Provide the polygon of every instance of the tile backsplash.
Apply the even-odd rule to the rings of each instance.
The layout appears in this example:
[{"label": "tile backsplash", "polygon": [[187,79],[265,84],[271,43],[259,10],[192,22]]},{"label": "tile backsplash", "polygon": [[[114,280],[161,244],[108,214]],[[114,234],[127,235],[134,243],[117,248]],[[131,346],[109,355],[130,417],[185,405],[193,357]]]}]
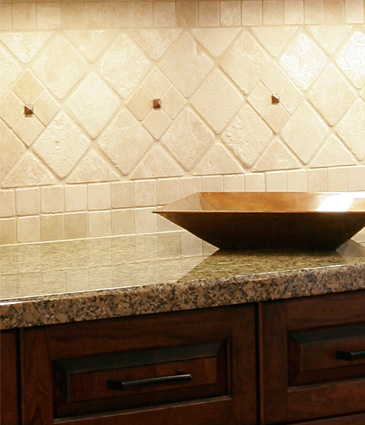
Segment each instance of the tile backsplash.
[{"label": "tile backsplash", "polygon": [[[196,191],[342,191],[365,190],[365,32],[363,0],[143,1],[0,1],[0,244],[22,243],[170,230],[173,226],[150,212],[155,208]],[[33,110],[33,114],[25,115],[25,107]],[[155,99],[160,107],[152,107]]]}]

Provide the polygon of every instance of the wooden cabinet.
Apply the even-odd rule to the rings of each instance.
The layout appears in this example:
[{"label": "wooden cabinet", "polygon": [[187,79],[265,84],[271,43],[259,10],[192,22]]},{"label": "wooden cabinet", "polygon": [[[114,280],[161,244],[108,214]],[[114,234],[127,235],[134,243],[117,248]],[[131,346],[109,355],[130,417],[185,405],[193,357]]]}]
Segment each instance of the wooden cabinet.
[{"label": "wooden cabinet", "polygon": [[50,425],[56,422],[72,425],[161,424],[187,425],[213,424],[244,424],[253,425],[257,423],[256,378],[255,312],[252,306],[222,308],[112,320],[69,324],[23,330],[21,334],[22,348],[21,362],[22,376],[22,418],[25,425]]},{"label": "wooden cabinet", "polygon": [[365,293],[353,293],[332,295],[220,308],[39,327],[1,332],[1,425],[51,425],[55,424],[76,425],[188,425],[239,425],[291,424],[296,425],[365,425]]},{"label": "wooden cabinet", "polygon": [[[365,293],[348,294],[266,303],[260,305],[260,371],[262,394],[262,424],[287,423],[365,412]],[[338,422],[325,420],[312,424],[348,424],[365,423],[365,415],[359,415],[357,423],[355,418],[339,418]]]},{"label": "wooden cabinet", "polygon": [[0,354],[1,368],[0,381],[1,385],[0,392],[0,421],[1,425],[14,425],[18,424],[18,383],[17,360],[17,332],[14,330],[0,331]]}]

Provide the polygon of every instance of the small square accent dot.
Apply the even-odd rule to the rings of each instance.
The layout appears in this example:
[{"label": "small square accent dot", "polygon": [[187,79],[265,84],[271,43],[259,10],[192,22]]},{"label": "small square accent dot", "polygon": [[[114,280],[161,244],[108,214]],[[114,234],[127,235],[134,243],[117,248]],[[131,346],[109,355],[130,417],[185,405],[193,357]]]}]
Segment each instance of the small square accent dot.
[{"label": "small square accent dot", "polygon": [[161,99],[153,99],[153,109],[160,109],[161,107]]},{"label": "small square accent dot", "polygon": [[25,116],[32,116],[34,112],[34,106],[32,105],[25,105],[24,108],[24,112]]}]

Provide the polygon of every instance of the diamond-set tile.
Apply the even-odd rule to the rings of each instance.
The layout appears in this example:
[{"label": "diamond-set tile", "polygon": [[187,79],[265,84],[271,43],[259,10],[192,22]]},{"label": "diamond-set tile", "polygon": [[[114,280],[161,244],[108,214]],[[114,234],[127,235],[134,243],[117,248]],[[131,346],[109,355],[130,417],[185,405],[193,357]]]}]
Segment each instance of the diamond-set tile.
[{"label": "diamond-set tile", "polygon": [[180,34],[181,30],[177,28],[175,29],[150,29],[132,30],[131,33],[132,38],[138,43],[149,57],[153,60],[159,60]]},{"label": "diamond-set tile", "polygon": [[122,98],[126,98],[138,85],[149,70],[151,65],[150,62],[145,55],[126,34],[121,34],[118,38],[103,56],[100,63],[100,73],[103,77]]},{"label": "diamond-set tile", "polygon": [[43,87],[37,79],[27,70],[17,81],[13,88],[14,93],[26,104],[32,104],[39,95],[43,91]]},{"label": "diamond-set tile", "polygon": [[249,94],[260,80],[269,67],[270,63],[270,59],[264,50],[248,32],[243,32],[223,56],[220,65],[226,74],[234,81],[244,94]]},{"label": "diamond-set tile", "polygon": [[261,27],[253,27],[252,31],[255,36],[266,49],[272,56],[277,57],[283,50],[285,45],[290,39],[297,30],[297,26],[279,26],[263,26]]},{"label": "diamond-set tile", "polygon": [[294,40],[280,59],[280,64],[294,83],[302,90],[307,90],[318,76],[326,64],[327,60],[324,54],[306,34],[301,33]]},{"label": "diamond-set tile", "polygon": [[333,166],[338,166],[353,165],[357,163],[354,158],[341,142],[335,135],[331,135],[321,147],[318,151],[313,159],[310,164],[310,168],[327,167],[329,161]]},{"label": "diamond-set tile", "polygon": [[330,125],[334,125],[343,115],[348,109],[355,97],[355,92],[347,83],[334,66],[331,65],[320,77],[311,88],[308,94],[308,98],[315,107]]},{"label": "diamond-set tile", "polygon": [[219,70],[214,70],[205,80],[192,98],[191,102],[194,107],[201,115],[217,135],[222,131],[238,110],[242,104],[243,100],[243,96],[242,95]]},{"label": "diamond-set tile", "polygon": [[337,56],[335,60],[337,64],[347,77],[353,83],[356,88],[362,88],[365,83],[365,37],[364,33],[357,31],[351,37],[348,41],[343,47]]},{"label": "diamond-set tile", "polygon": [[0,177],[3,177],[11,168],[19,158],[25,150],[25,148],[21,141],[10,131],[7,126],[0,121],[0,153],[1,151],[0,160]]},{"label": "diamond-set tile", "polygon": [[304,164],[308,163],[328,133],[328,128],[323,121],[307,103],[303,102],[298,108],[284,127],[281,132],[282,137],[288,145],[303,162]]},{"label": "diamond-set tile", "polygon": [[228,146],[245,167],[251,167],[268,144],[272,136],[272,132],[267,125],[249,105],[245,105],[235,117],[230,125],[223,131],[222,139],[226,146]]},{"label": "diamond-set tile", "polygon": [[73,46],[62,34],[50,40],[50,41],[33,67],[34,72],[41,82],[59,99],[63,99],[82,78],[86,71],[86,66],[76,49]]},{"label": "diamond-set tile", "polygon": [[207,50],[212,56],[217,58],[220,57],[229,46],[240,30],[237,28],[201,28],[197,29],[192,29],[191,33]]},{"label": "diamond-set tile", "polygon": [[202,82],[213,66],[213,64],[211,60],[205,53],[198,49],[195,41],[188,33],[184,33],[174,44],[163,58],[160,67],[162,71],[171,82],[180,92],[183,96],[187,97],[191,96]]},{"label": "diamond-set tile", "polygon": [[0,117],[10,126],[8,127],[13,127],[19,119],[20,119],[24,112],[24,106],[18,97],[14,95],[13,91],[9,91],[3,98],[0,102]]},{"label": "diamond-set tile", "polygon": [[212,132],[209,128],[190,108],[186,108],[182,112],[175,120],[168,130],[163,136],[161,140],[163,144],[178,162],[183,166],[185,170],[191,170],[200,159],[209,146],[213,143],[214,136]]},{"label": "diamond-set tile", "polygon": [[91,138],[95,139],[105,127],[120,106],[120,100],[94,72],[88,76],[77,88],[68,101],[67,105],[75,120],[84,128]]},{"label": "diamond-set tile", "polygon": [[125,175],[130,174],[133,169],[147,151],[154,141],[148,133],[127,109],[123,109],[116,117],[101,136],[98,141],[99,146],[114,165]]},{"label": "diamond-set tile", "polygon": [[170,125],[172,121],[170,119],[161,108],[156,110],[152,110],[143,121],[143,124],[148,131],[152,134],[154,138],[158,140],[160,138]]},{"label": "diamond-set tile", "polygon": [[20,65],[0,44],[0,61],[1,65],[0,70],[0,98],[11,88],[21,73],[23,68]]},{"label": "diamond-set tile", "polygon": [[20,61],[26,64],[30,62],[36,55],[44,45],[49,38],[51,37],[52,33],[50,32],[18,32],[4,33],[0,34],[0,39],[12,52]]},{"label": "diamond-set tile", "polygon": [[69,174],[76,164],[81,158],[89,146],[89,141],[80,129],[66,113],[61,110],[56,116],[34,144],[33,149],[59,178],[64,178]]},{"label": "diamond-set tile", "polygon": [[19,138],[28,146],[32,145],[32,144],[37,138],[41,133],[43,131],[44,127],[40,121],[35,117],[29,117],[23,116],[16,124],[13,129]]}]

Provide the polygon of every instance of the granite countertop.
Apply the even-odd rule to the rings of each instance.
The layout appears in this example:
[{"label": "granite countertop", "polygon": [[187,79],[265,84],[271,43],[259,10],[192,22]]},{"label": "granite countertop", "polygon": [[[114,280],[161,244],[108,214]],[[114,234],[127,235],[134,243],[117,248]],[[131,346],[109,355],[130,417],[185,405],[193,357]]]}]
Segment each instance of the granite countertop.
[{"label": "granite countertop", "polygon": [[185,232],[169,232],[156,234],[8,246],[0,247],[0,328],[4,329],[146,314],[239,304],[365,289],[365,245],[351,240],[333,252],[285,252],[281,251],[241,252],[223,252],[205,244]]}]

